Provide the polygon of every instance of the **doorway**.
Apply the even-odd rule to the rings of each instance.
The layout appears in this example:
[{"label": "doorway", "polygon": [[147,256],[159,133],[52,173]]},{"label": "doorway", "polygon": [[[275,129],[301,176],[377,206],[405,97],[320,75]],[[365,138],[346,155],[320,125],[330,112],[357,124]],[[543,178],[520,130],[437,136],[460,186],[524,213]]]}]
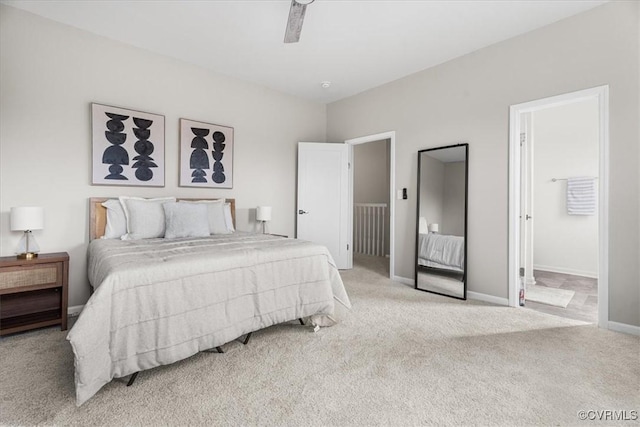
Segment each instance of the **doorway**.
[{"label": "doorway", "polygon": [[354,263],[368,264],[372,269],[380,270],[382,263],[386,267],[390,278],[394,280],[394,211],[395,203],[394,199],[395,177],[395,132],[393,131],[352,139],[345,141],[351,148],[351,154],[352,164],[349,170],[350,184],[351,225],[349,233],[349,239],[353,245]]},{"label": "doorway", "polygon": [[521,277],[525,282],[526,307],[534,310],[591,323],[597,323],[597,304],[598,230],[596,197],[598,190],[598,99],[590,98],[583,100],[524,113],[522,123],[524,132],[521,132],[522,182],[521,248]]},{"label": "doorway", "polygon": [[[608,270],[607,253],[608,231],[608,87],[604,86],[512,106],[510,113],[509,256],[509,305],[518,307],[520,287],[525,288],[525,299],[530,290],[544,303],[526,301],[526,306],[552,314],[576,318],[575,312],[583,302],[589,307],[589,286],[597,285],[597,315],[587,316],[578,320],[595,321],[604,328],[608,318]],[[576,189],[583,181],[592,189],[576,198]],[[571,133],[567,133],[571,120],[577,114],[583,114]],[[591,132],[592,147],[583,146],[585,132]],[[574,301],[568,312],[558,307],[563,304],[567,305]],[[586,126],[584,119],[590,119]]]},{"label": "doorway", "polygon": [[389,158],[389,139],[354,145],[351,166],[353,174],[353,263],[366,268],[384,271],[384,275],[388,275],[389,261],[389,206],[390,202],[389,183],[389,171],[390,167]]}]

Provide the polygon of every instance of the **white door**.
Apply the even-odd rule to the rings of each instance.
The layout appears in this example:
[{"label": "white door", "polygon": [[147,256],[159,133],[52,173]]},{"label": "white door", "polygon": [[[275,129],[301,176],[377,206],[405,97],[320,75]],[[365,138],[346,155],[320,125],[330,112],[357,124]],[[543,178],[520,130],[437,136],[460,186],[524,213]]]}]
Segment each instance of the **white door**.
[{"label": "white door", "polygon": [[349,174],[350,148],[349,144],[331,143],[299,143],[298,150],[297,238],[321,244],[328,248],[339,269],[352,269],[352,250],[349,238],[349,226],[351,219],[349,213]]}]

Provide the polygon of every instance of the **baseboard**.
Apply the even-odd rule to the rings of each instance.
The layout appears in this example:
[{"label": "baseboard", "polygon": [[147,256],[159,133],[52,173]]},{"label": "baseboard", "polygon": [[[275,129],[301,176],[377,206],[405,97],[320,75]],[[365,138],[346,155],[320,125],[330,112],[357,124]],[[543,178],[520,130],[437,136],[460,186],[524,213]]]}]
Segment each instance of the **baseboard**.
[{"label": "baseboard", "polygon": [[637,336],[640,336],[640,326],[636,326],[617,322],[612,321],[608,321],[608,329],[613,331],[625,333]]},{"label": "baseboard", "polygon": [[72,306],[68,307],[68,311],[67,312],[69,317],[76,317],[80,314],[84,307],[84,305],[79,305],[75,306]]},{"label": "baseboard", "polygon": [[471,299],[490,303],[498,305],[508,306],[509,304],[508,298],[504,298],[476,292],[467,291],[467,297]]},{"label": "baseboard", "polygon": [[392,280],[397,282],[411,286],[415,286],[415,280],[413,279],[403,277],[399,276],[393,276]]},{"label": "baseboard", "polygon": [[550,266],[538,265],[534,265],[533,268],[535,270],[539,270],[548,272],[564,274],[573,275],[591,278],[597,279],[599,275],[595,272],[583,271],[566,268]]},{"label": "baseboard", "polygon": [[[471,299],[477,300],[494,304],[499,305],[508,306],[508,299],[475,292],[467,291],[467,297]],[[415,286],[415,280],[399,276],[394,276],[392,280],[404,284],[411,286]]]}]

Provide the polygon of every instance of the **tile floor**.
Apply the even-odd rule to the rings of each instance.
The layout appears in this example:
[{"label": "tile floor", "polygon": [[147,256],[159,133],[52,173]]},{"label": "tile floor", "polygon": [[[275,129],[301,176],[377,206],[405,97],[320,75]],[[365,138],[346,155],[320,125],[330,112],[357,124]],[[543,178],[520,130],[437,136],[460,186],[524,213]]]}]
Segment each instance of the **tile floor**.
[{"label": "tile floor", "polygon": [[576,293],[566,308],[557,307],[529,301],[526,302],[525,307],[538,311],[563,317],[578,320],[594,323],[597,323],[597,305],[598,301],[597,294],[597,279],[558,273],[549,272],[538,270],[534,270],[534,276],[536,280],[536,285],[571,290]]}]

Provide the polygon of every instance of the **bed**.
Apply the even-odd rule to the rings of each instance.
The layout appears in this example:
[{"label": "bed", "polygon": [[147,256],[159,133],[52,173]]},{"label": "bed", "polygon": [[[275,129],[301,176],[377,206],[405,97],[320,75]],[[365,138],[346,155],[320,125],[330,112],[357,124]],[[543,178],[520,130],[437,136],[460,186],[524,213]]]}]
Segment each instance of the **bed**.
[{"label": "bed", "polygon": [[464,237],[448,235],[443,235],[435,233],[419,233],[418,252],[418,265],[424,267],[460,273],[464,273]]},{"label": "bed", "polygon": [[[67,337],[73,349],[75,360],[76,405],[80,406],[111,380],[184,359],[202,351],[213,349],[249,333],[279,323],[305,318],[315,325],[328,325],[334,322],[335,301],[350,309],[350,302],[333,259],[325,247],[308,242],[269,235],[239,232],[201,237],[168,239],[160,238],[136,240],[101,239],[106,223],[104,209],[101,204],[105,199],[91,199],[91,240],[88,251],[88,267],[89,279],[94,291]],[[231,201],[232,212],[235,219],[235,203]]]}]

